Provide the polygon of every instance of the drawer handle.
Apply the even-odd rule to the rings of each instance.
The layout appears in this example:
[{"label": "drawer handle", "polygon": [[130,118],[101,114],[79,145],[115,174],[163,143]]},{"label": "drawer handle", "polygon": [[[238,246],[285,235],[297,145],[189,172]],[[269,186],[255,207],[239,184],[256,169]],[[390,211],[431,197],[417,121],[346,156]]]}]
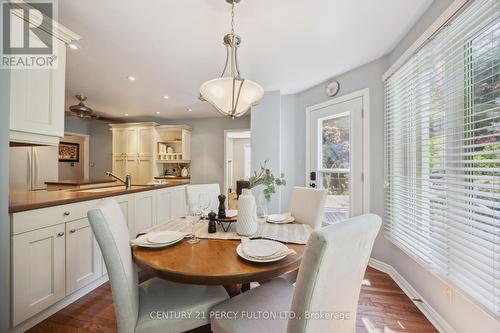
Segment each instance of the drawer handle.
[{"label": "drawer handle", "polygon": [[60,232],[56,235],[59,237],[60,237],[64,236],[64,232]]},{"label": "drawer handle", "polygon": [[76,229],[72,229],[71,228],[70,233],[75,233],[76,231]]},{"label": "drawer handle", "polygon": [[62,214],[65,216],[69,216],[70,214],[70,212],[68,211],[66,211]]}]

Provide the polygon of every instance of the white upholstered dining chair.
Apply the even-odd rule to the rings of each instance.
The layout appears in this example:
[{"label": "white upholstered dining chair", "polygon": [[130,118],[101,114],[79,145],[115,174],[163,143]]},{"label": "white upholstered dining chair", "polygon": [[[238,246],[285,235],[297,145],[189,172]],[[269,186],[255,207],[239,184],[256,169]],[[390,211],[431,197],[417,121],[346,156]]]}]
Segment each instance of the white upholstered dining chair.
[{"label": "white upholstered dining chair", "polygon": [[[126,222],[119,206],[113,199],[105,199],[87,214],[92,228],[103,255],[110,280],[119,333],[160,332],[184,332],[208,324],[209,319],[196,319],[194,313],[205,313],[207,318],[211,308],[218,303],[228,298],[225,288],[218,286],[202,286],[173,283],[156,277],[139,284],[136,267],[133,263]],[[171,315],[174,311],[194,314],[189,318],[182,318]]]},{"label": "white upholstered dining chair", "polygon": [[[381,219],[377,215],[370,214],[360,216],[314,231],[310,237],[304,253],[295,287],[284,279],[278,278],[215,306],[212,310],[213,314],[226,312],[239,314],[236,319],[220,319],[220,316],[211,316],[211,330],[215,333],[248,333],[252,332],[295,333],[313,333],[322,332],[355,333],[357,305],[362,281],[374,242],[381,225]],[[321,314],[333,317],[329,319],[313,319],[312,316]],[[276,315],[277,319],[269,320],[255,318],[259,313],[262,318]],[[283,315],[295,316],[295,320],[283,317]],[[305,314],[309,314],[312,318],[306,318]]]},{"label": "white upholstered dining chair", "polygon": [[194,185],[186,185],[186,194],[188,207],[199,206],[199,198],[200,194],[205,193],[209,194],[210,202],[210,206],[209,210],[217,212],[218,208],[218,197],[221,193],[219,184],[198,184]]},{"label": "white upholstered dining chair", "polygon": [[304,187],[293,187],[292,193],[289,205],[289,210],[291,214],[298,221],[310,225],[313,230],[320,228],[322,223],[322,218],[327,194],[326,190],[316,189]]}]

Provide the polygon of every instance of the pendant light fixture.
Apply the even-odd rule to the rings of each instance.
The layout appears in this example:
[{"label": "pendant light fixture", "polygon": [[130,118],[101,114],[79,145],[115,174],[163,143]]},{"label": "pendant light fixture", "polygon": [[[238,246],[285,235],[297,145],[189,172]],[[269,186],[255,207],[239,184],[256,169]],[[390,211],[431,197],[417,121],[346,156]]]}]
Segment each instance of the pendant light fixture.
[{"label": "pendant light fixture", "polygon": [[231,12],[231,33],[225,35],[223,41],[226,48],[226,59],[223,71],[220,77],[206,82],[200,87],[200,99],[208,102],[220,112],[233,118],[242,116],[253,106],[257,104],[263,96],[264,92],[262,87],[258,84],[247,79],[242,78],[239,70],[237,58],[237,52],[238,48],[241,44],[241,37],[234,33],[234,10],[235,4],[241,0],[224,0],[232,5]]}]

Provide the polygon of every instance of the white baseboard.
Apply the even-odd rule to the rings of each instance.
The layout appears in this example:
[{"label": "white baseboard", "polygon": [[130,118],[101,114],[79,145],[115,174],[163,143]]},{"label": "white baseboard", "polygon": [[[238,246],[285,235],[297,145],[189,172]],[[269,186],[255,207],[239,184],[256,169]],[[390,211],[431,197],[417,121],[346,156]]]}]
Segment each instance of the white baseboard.
[{"label": "white baseboard", "polygon": [[53,305],[30,318],[13,328],[9,328],[8,333],[19,333],[24,332],[46,319],[54,314],[72,303],[90,292],[98,287],[108,281],[108,275],[106,274],[93,282],[61,300]]},{"label": "white baseboard", "polygon": [[425,300],[410,284],[406,279],[395,270],[395,268],[390,265],[376,259],[370,257],[369,266],[387,274],[392,278],[410,299],[420,299],[422,302],[415,301],[413,302],[417,307],[440,333],[456,333],[456,331],[440,316],[438,312],[433,309]]}]

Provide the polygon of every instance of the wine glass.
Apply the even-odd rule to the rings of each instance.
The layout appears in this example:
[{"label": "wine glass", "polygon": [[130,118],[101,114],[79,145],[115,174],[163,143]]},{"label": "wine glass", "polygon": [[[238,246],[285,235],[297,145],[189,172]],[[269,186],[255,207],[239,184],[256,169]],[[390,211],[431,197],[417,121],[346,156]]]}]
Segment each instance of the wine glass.
[{"label": "wine glass", "polygon": [[190,244],[195,244],[199,242],[199,238],[196,237],[195,230],[195,225],[199,222],[201,217],[200,207],[196,205],[197,206],[191,206],[190,209],[188,216],[188,219],[187,219],[191,226],[191,234],[187,241]]},{"label": "wine glass", "polygon": [[199,194],[199,203],[203,217],[207,216],[208,212],[209,212],[210,206],[211,203],[209,194],[205,192]]}]

